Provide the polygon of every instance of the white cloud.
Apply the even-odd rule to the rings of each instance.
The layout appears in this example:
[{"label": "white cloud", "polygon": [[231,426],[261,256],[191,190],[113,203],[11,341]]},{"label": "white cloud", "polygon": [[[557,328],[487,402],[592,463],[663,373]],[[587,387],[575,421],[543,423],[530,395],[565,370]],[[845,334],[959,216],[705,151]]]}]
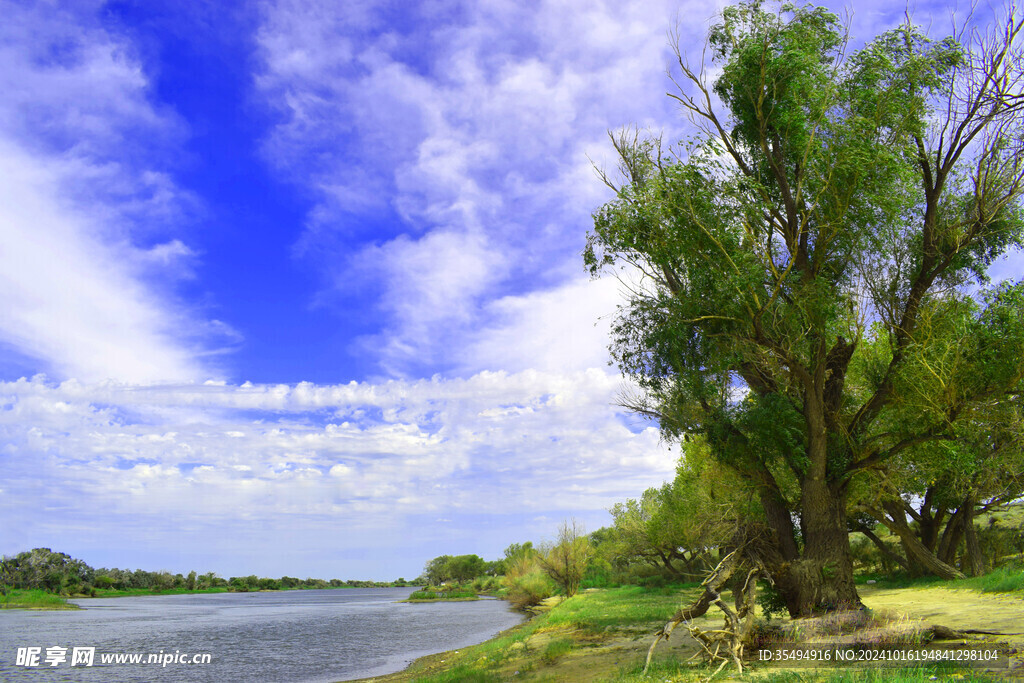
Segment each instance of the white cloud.
[{"label": "white cloud", "polygon": [[172,233],[196,202],[165,173],[151,165],[184,134],[181,122],[149,102],[147,78],[132,55],[132,45],[99,28],[92,13],[98,8],[83,3],[70,8],[49,4],[4,3],[0,40],[0,88],[5,94],[0,106],[0,220],[5,246],[0,252],[0,339],[23,355],[36,359],[57,376],[97,380],[107,378],[144,382],[203,378],[217,371],[194,357],[211,329],[174,301],[169,289],[176,279],[191,276],[192,250]]},{"label": "white cloud", "polygon": [[[632,124],[664,133],[667,144],[680,139],[689,126],[664,92],[673,89],[664,72],[673,63],[667,32],[677,28],[684,53],[699,60],[707,31],[724,2],[628,2],[579,4],[550,0],[526,5],[505,0],[471,3],[434,3],[412,7],[400,25],[388,25],[386,3],[361,3],[350,20],[347,8],[284,0],[266,3],[259,41],[264,64],[257,81],[260,93],[277,108],[282,119],[266,141],[267,158],[280,170],[320,189],[318,206],[311,212],[299,252],[317,255],[329,290],[322,301],[354,291],[379,295],[384,329],[359,350],[373,349],[387,374],[402,376],[434,371],[463,373],[494,366],[495,357],[481,352],[478,340],[510,337],[509,317],[528,340],[550,337],[548,322],[580,317],[574,288],[580,272],[579,253],[592,211],[609,197],[587,162],[588,155],[603,164],[610,149],[604,131]],[[855,44],[901,21],[902,11],[880,2],[860,3],[850,22]],[[921,7],[920,21],[942,21],[946,6]],[[372,234],[382,215],[398,216],[387,234]],[[532,312],[511,309],[529,304],[544,309]],[[523,367],[518,357],[507,367]],[[372,248],[358,248],[372,238]]]},{"label": "white cloud", "polygon": [[545,372],[563,372],[580,369],[605,367],[609,361],[610,324],[617,306],[624,298],[614,277],[591,282],[583,276],[548,291],[537,291],[519,296],[507,296],[490,302],[485,309],[490,321],[477,332],[471,333],[463,347],[463,371],[479,367],[520,371],[530,368]]},{"label": "white cloud", "polygon": [[[320,5],[284,1],[267,4],[260,40],[265,66],[257,81],[263,95],[281,108],[282,121],[266,142],[267,157],[279,168],[322,189],[319,206],[311,213],[301,252],[320,254],[331,286],[342,294],[373,278],[382,294],[379,304],[386,323],[371,345],[386,371],[397,376],[435,370],[466,372],[495,366],[461,340],[486,337],[490,319],[504,325],[510,315],[542,324],[560,318],[580,319],[578,302],[562,294],[578,282],[582,267],[579,256],[592,211],[608,197],[586,155],[601,159],[608,147],[605,130],[639,122],[677,129],[680,123],[664,93],[670,53],[666,31],[678,9],[686,27],[703,26],[714,7],[695,2],[681,10],[676,3],[627,2],[583,7],[548,1],[526,7],[510,2],[473,3],[448,13],[414,10],[400,28],[382,31],[380,6],[364,7],[351,25],[340,5],[334,15]],[[404,219],[396,234],[374,235],[375,247],[352,250],[383,211]],[[533,315],[511,309],[530,301],[546,309]],[[523,331],[533,338],[551,336],[543,327]],[[560,317],[551,307],[564,304]],[[471,365],[474,357],[488,364]]]},{"label": "white cloud", "polygon": [[[7,522],[35,538],[53,538],[71,520],[99,530],[106,547],[117,547],[118,520],[129,519],[142,527],[172,518],[178,525],[302,525],[307,529],[326,523],[364,533],[409,528],[425,533],[436,517],[536,515],[605,517],[607,507],[671,476],[675,457],[661,444],[655,427],[621,419],[613,405],[621,380],[599,371],[562,375],[529,371],[520,373],[481,373],[466,379],[336,385],[141,385],[69,382],[55,385],[39,379],[0,383],[0,440],[4,445],[4,490],[0,500]],[[212,563],[221,553],[211,539],[207,552]]]},{"label": "white cloud", "polygon": [[[194,361],[188,349],[175,340],[175,326],[183,321],[167,311],[169,307],[138,281],[124,265],[125,250],[106,246],[92,237],[97,231],[87,216],[62,202],[59,178],[36,159],[0,140],[0,174],[6,179],[0,188],[0,229],[4,236],[4,249],[0,251],[0,289],[5,303],[0,309],[0,338],[23,352],[50,363],[59,376],[96,380],[111,377],[132,381],[177,380],[200,377],[205,371]],[[166,259],[181,248],[172,245],[163,249]]]}]

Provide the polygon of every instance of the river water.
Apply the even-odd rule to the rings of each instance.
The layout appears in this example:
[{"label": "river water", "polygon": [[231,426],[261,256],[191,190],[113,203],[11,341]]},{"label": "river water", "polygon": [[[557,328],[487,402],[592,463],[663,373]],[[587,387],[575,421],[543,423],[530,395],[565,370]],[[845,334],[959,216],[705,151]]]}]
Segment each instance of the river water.
[{"label": "river water", "polygon": [[[0,610],[0,681],[189,682],[262,681],[288,683],[328,683],[399,671],[418,656],[474,645],[523,620],[501,600],[421,604],[396,603],[410,594],[409,587],[130,597],[74,601],[86,609],[71,611]],[[160,663],[102,663],[103,655],[158,655]],[[30,647],[39,647],[39,666],[18,665],[17,650]],[[95,647],[93,665],[72,664],[73,649]],[[63,662],[57,649],[55,666],[47,663],[48,647],[66,648]],[[210,654],[210,663],[183,663],[197,654]]]}]

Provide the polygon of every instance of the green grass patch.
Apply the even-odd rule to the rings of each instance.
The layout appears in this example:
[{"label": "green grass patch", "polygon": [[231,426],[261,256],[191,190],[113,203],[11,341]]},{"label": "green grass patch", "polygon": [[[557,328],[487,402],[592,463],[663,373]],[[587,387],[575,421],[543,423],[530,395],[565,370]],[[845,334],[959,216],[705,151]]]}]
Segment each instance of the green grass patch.
[{"label": "green grass patch", "polygon": [[574,644],[571,639],[563,638],[554,640],[548,643],[541,654],[542,659],[549,664],[554,663],[558,658],[567,654],[573,650]]},{"label": "green grass patch", "polygon": [[706,676],[715,669],[704,669],[670,655],[666,657],[655,656],[652,660],[647,675],[643,674],[644,661],[640,661],[619,671],[619,673],[607,679],[607,683],[635,683],[655,681],[659,683],[666,681],[695,681],[700,679],[693,677],[702,673]]},{"label": "green grass patch", "polygon": [[27,590],[17,589],[9,592],[4,598],[0,598],[0,607],[12,609],[80,609],[77,605],[71,604],[64,598],[42,590]]},{"label": "green grass patch", "polygon": [[471,665],[458,665],[446,671],[419,678],[413,679],[414,683],[497,683],[501,680],[496,673],[475,667]]},{"label": "green grass patch", "polygon": [[[954,680],[965,683],[996,683],[1001,680],[986,674],[958,668],[938,665],[926,667],[904,669],[896,668],[793,670],[771,671],[759,670],[749,679],[758,683],[931,683],[935,681]],[[643,666],[642,662],[623,670],[617,676],[607,679],[607,683],[635,683],[666,682],[675,683],[703,681],[717,666],[696,666],[672,657],[662,659],[654,659],[647,674],[642,673]],[[718,678],[725,680],[736,677],[734,669],[730,664]],[[744,673],[752,671],[745,667]]]},{"label": "green grass patch", "polygon": [[912,578],[904,574],[897,574],[889,576],[867,575],[858,578],[858,583],[862,585],[869,579],[875,579],[877,587],[889,589],[922,588],[942,587],[946,588],[975,590],[987,593],[995,593],[1024,592],[1024,567],[1017,564],[1010,564],[998,568],[982,576],[955,580],[944,580],[933,576],[917,577]]},{"label": "green grass patch", "polygon": [[871,574],[862,575],[856,578],[856,583],[863,585],[869,580],[874,580],[876,587],[890,589],[921,588],[942,586],[950,582],[934,576],[913,577],[904,573],[896,573],[891,575]]},{"label": "green grass patch", "polygon": [[412,593],[405,601],[408,602],[418,602],[450,600],[456,600],[460,601],[469,600],[475,600],[479,599],[475,591],[470,590],[437,591],[425,590],[419,590]]},{"label": "green grass patch", "polygon": [[554,610],[546,615],[548,624],[555,626],[569,626],[592,632],[599,632],[611,628],[628,627],[668,621],[681,604],[696,599],[699,587],[693,583],[683,587],[678,586],[653,589],[635,586],[626,586],[577,595],[563,602]]},{"label": "green grass patch", "polygon": [[1007,565],[979,577],[975,577],[949,582],[948,586],[954,588],[962,588],[978,590],[982,592],[995,592],[999,593],[1016,592],[1024,592],[1024,567]]}]

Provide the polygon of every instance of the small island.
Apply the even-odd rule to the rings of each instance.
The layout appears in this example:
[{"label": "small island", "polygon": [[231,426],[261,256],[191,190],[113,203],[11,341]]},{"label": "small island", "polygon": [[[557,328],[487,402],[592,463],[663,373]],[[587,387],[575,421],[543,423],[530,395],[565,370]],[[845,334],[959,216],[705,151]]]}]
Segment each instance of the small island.
[{"label": "small island", "polygon": [[457,587],[431,587],[413,592],[408,598],[399,602],[412,603],[437,602],[470,601],[481,599],[474,590],[461,588]]}]

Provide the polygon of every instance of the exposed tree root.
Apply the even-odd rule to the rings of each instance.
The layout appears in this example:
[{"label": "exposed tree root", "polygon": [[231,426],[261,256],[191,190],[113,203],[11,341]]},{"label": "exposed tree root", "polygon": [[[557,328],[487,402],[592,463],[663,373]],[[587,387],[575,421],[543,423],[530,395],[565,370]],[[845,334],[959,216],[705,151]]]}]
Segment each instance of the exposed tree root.
[{"label": "exposed tree root", "polygon": [[[722,560],[702,583],[703,591],[700,597],[688,607],[680,609],[665,626],[655,634],[655,639],[648,652],[644,668],[644,674],[648,670],[655,648],[660,641],[668,638],[679,623],[686,622],[690,635],[701,645],[702,653],[709,663],[722,662],[712,676],[718,674],[730,661],[735,664],[739,673],[743,672],[742,659],[746,639],[754,623],[754,614],[757,580],[767,575],[759,565],[749,569],[742,587],[735,591],[735,609],[729,606],[721,596],[721,591],[741,567],[742,561],[739,550],[735,550]],[[723,613],[726,622],[722,629],[704,631],[688,622],[703,615],[715,604]]]}]

